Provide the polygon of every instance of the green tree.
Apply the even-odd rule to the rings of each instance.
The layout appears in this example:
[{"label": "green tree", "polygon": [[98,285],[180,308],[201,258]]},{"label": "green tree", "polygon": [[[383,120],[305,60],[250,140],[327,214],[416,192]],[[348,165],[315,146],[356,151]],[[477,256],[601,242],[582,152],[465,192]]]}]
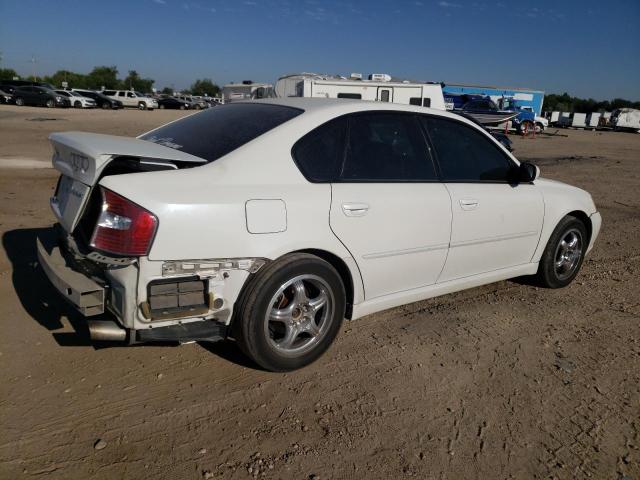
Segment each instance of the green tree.
[{"label": "green tree", "polygon": [[89,88],[99,89],[102,87],[109,89],[114,89],[119,87],[120,83],[117,78],[118,71],[116,66],[96,66],[87,76],[87,83]]},{"label": "green tree", "polygon": [[167,95],[173,95],[174,92],[172,88],[168,87],[164,87],[161,91],[160,93]]},{"label": "green tree", "polygon": [[143,93],[150,92],[154,84],[154,80],[149,78],[141,78],[136,70],[131,70],[126,78],[122,80],[122,84],[123,88],[143,92]]},{"label": "green tree", "polygon": [[67,82],[69,88],[86,88],[90,87],[87,75],[65,70],[59,70],[52,75],[44,77],[44,81],[49,83],[56,87],[62,87],[62,82]]},{"label": "green tree", "polygon": [[0,68],[0,80],[13,80],[14,77],[18,77],[18,76],[15,70],[7,68],[8,69],[2,68]]},{"label": "green tree", "polygon": [[191,85],[190,90],[193,95],[202,96],[206,95],[211,96],[215,96],[219,94],[220,90],[219,86],[213,83],[211,79],[205,79],[198,79]]}]

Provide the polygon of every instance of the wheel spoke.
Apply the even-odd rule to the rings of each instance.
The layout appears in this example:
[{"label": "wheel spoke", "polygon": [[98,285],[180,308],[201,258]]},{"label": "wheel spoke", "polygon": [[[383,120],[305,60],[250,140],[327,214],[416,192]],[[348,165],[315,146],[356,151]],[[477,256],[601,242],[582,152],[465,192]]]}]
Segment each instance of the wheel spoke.
[{"label": "wheel spoke", "polygon": [[297,280],[293,285],[295,293],[294,296],[294,303],[298,306],[308,301],[308,299],[303,280]]},{"label": "wheel spoke", "polygon": [[568,243],[568,246],[573,249],[574,248],[578,245],[579,239],[577,235],[576,234],[572,234],[571,239]]},{"label": "wheel spoke", "polygon": [[564,258],[561,258],[561,259],[555,262],[555,266],[557,270],[562,269],[563,265],[564,267],[565,262]]},{"label": "wheel spoke", "polygon": [[300,331],[297,325],[293,324],[286,324],[286,329],[285,336],[281,340],[277,342],[279,347],[287,349],[292,347],[295,341],[299,335]]},{"label": "wheel spoke", "polygon": [[323,290],[321,290],[318,296],[314,298],[309,300],[309,305],[314,313],[315,313],[327,304],[328,298],[327,293]]},{"label": "wheel spoke", "polygon": [[568,245],[566,241],[563,239],[560,243],[560,248],[562,253],[566,252],[567,248],[568,250]]},{"label": "wheel spoke", "polygon": [[272,308],[269,316],[269,320],[272,321],[281,322],[285,323],[290,321],[292,317],[293,303],[287,307],[282,309]]}]

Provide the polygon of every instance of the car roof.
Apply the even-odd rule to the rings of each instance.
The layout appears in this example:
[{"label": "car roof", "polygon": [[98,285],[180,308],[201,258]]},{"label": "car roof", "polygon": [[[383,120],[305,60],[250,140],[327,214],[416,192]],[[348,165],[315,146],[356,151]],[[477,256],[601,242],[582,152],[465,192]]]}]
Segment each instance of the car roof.
[{"label": "car roof", "polygon": [[476,126],[473,122],[454,113],[438,109],[411,105],[377,101],[370,101],[355,99],[315,98],[289,97],[284,98],[274,98],[255,100],[245,100],[232,103],[250,103],[280,105],[287,107],[296,108],[304,110],[307,117],[314,114],[335,116],[362,111],[379,111],[384,110],[400,112],[421,113],[427,113],[457,120]]}]

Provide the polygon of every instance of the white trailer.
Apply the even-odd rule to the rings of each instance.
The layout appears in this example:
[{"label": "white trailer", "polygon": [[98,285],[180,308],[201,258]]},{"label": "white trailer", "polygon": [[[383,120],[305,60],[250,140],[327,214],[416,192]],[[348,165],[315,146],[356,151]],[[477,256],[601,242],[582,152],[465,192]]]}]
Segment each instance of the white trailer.
[{"label": "white trailer", "polygon": [[576,113],[578,112],[574,113],[573,114],[571,122],[571,126],[575,128],[584,128],[586,125],[586,114],[584,113]]},{"label": "white trailer", "polygon": [[405,81],[393,81],[390,76],[382,74],[370,74],[370,80],[364,80],[353,77],[349,79],[341,77],[310,74],[296,74],[282,77],[276,83],[275,90],[278,96],[289,96],[315,98],[334,98],[357,99],[415,105],[445,110],[445,105],[441,85],[437,83],[416,83]]},{"label": "white trailer", "polygon": [[549,121],[550,124],[554,124],[558,122],[560,117],[560,113],[562,112],[556,111],[552,111],[550,116]]},{"label": "white trailer", "polygon": [[271,84],[263,83],[257,83],[250,81],[244,81],[241,83],[236,84],[232,83],[224,85],[222,91],[222,95],[223,103],[227,103],[241,100],[267,98],[274,97],[273,87]]},{"label": "white trailer", "polygon": [[560,112],[559,117],[557,121],[557,125],[564,127],[572,126],[571,125],[572,121],[571,119],[571,115],[573,115],[569,112]]},{"label": "white trailer", "polygon": [[599,112],[592,112],[587,115],[586,124],[586,126],[594,129],[599,126],[600,119],[601,117],[601,113]]},{"label": "white trailer", "polygon": [[622,108],[614,111],[611,117],[611,123],[616,130],[631,130],[640,133],[640,110],[629,108]]}]

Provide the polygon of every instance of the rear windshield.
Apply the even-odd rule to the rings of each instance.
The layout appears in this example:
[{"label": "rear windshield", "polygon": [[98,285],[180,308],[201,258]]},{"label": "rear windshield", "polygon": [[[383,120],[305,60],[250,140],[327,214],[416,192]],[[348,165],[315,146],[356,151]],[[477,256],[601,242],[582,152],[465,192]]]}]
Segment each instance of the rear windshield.
[{"label": "rear windshield", "polygon": [[139,138],[166,146],[200,157],[211,163],[216,160],[272,129],[303,113],[301,109],[276,105],[249,103],[236,103],[210,109],[159,128]]}]

